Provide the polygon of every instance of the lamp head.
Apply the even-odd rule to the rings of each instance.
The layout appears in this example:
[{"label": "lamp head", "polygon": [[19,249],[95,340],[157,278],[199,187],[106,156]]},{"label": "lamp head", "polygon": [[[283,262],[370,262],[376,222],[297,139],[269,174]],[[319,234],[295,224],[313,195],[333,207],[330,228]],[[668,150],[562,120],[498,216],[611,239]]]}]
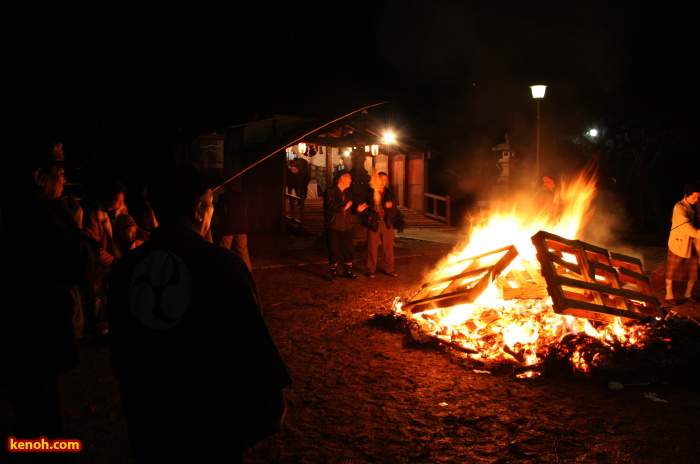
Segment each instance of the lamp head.
[{"label": "lamp head", "polygon": [[530,86],[533,98],[538,99],[544,98],[547,86],[545,85],[532,85],[534,86]]}]

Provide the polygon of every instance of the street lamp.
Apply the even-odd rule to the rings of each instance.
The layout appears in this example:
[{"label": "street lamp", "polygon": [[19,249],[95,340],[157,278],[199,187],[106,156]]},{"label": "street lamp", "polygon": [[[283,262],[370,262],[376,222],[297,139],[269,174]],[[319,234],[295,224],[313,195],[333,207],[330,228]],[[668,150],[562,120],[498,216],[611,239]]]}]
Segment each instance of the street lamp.
[{"label": "street lamp", "polygon": [[530,87],[532,93],[532,97],[536,100],[537,104],[537,128],[536,151],[536,164],[535,189],[539,185],[540,179],[540,109],[540,101],[544,98],[547,86],[545,85],[534,85]]}]

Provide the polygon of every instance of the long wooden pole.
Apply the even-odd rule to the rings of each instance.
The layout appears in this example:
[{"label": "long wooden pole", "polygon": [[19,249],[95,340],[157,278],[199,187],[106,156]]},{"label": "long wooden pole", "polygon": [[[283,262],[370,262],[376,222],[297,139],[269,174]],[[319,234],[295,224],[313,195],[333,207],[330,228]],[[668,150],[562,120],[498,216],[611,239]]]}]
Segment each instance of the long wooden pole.
[{"label": "long wooden pole", "polygon": [[217,190],[241,175],[272,156],[287,146],[293,145],[304,139],[304,138],[317,131],[340,120],[350,116],[358,112],[377,106],[381,105],[388,102],[382,102],[370,105],[369,105],[346,114],[320,126],[308,132],[294,140],[295,141],[288,142],[278,148],[263,158],[234,175],[218,186],[212,189],[213,192]]}]

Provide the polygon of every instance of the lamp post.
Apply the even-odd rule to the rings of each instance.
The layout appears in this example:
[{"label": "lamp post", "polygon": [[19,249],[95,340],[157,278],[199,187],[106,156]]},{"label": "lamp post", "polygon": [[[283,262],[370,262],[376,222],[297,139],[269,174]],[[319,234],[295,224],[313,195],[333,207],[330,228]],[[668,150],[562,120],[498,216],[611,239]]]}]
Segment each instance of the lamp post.
[{"label": "lamp post", "polygon": [[535,184],[535,190],[539,184],[540,180],[540,110],[540,101],[544,98],[547,86],[545,85],[534,85],[530,87],[532,93],[532,97],[536,100],[537,104],[537,127],[536,150],[536,161]]}]

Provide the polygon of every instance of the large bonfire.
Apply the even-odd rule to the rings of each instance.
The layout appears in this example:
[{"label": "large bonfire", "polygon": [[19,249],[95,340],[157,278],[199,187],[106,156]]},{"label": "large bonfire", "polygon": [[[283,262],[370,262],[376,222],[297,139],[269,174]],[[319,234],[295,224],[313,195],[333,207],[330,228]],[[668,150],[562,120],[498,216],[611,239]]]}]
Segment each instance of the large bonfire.
[{"label": "large bonfire", "polygon": [[[635,345],[648,326],[630,319],[611,317],[604,322],[555,313],[551,297],[545,294],[535,298],[503,299],[503,289],[492,282],[473,301],[460,304],[432,304],[418,312],[407,310],[397,300],[395,311],[404,314],[418,323],[423,334],[456,348],[467,356],[488,362],[503,360],[516,361],[523,366],[537,366],[552,348],[566,352],[567,361],[579,372],[587,372],[600,361],[600,350],[590,350],[591,345],[610,348]],[[535,208],[526,202],[512,202],[495,206],[484,220],[473,224],[467,245],[455,251],[436,268],[427,279],[431,282],[445,282],[444,286],[450,285],[450,277],[464,271],[460,267],[466,258],[510,247],[517,249],[517,258],[505,269],[497,270],[503,276],[514,266],[539,270],[540,266],[536,257],[537,250],[530,239],[541,230],[569,239],[576,239],[592,214],[592,202],[596,193],[596,180],[593,172],[585,171],[570,183],[560,185],[551,205],[544,208]],[[579,341],[565,349],[563,341],[574,339]],[[525,375],[530,376],[537,370],[524,368]]]}]

